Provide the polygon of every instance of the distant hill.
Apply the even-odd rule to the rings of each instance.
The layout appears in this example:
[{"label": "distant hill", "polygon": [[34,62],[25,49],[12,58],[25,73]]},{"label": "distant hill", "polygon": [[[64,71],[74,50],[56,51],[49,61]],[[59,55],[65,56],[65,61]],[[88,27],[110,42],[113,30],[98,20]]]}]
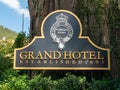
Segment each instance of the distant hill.
[{"label": "distant hill", "polygon": [[0,40],[4,39],[8,40],[12,39],[10,40],[15,40],[15,38],[16,38],[18,34],[15,32],[9,29],[4,27],[5,26],[0,25]]}]

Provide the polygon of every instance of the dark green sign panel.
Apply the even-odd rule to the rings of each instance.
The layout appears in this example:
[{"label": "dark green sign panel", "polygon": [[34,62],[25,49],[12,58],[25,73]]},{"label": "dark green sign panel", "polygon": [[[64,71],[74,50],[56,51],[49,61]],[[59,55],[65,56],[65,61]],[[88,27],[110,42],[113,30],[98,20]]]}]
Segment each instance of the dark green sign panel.
[{"label": "dark green sign panel", "polygon": [[41,36],[37,36],[32,40],[30,44],[26,46],[21,48],[15,49],[14,54],[14,69],[43,69],[56,70],[54,69],[63,70],[110,70],[110,53],[109,49],[99,47],[92,42],[88,36],[82,36],[82,26],[80,21],[77,16],[73,13],[69,11],[65,10],[58,10],[49,14],[43,21],[41,27]]}]

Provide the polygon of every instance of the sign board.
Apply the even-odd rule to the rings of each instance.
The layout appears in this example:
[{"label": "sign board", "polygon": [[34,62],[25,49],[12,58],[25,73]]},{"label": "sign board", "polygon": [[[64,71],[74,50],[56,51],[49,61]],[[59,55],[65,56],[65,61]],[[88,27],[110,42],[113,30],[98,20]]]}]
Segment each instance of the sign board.
[{"label": "sign board", "polygon": [[42,23],[41,28],[41,36],[37,36],[26,46],[21,48],[15,49],[14,54],[14,69],[34,69],[60,70],[110,70],[110,50],[105,48],[100,47],[94,44],[88,36],[82,36],[82,25],[78,17],[73,13],[69,11],[65,10],[58,10],[51,13],[47,16],[45,18]]}]

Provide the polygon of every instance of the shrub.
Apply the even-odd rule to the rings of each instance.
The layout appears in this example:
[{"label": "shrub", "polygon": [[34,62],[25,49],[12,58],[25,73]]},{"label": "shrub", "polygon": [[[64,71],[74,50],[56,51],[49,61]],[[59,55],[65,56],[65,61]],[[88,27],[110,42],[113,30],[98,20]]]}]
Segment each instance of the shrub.
[{"label": "shrub", "polygon": [[81,90],[85,90],[86,78],[84,77],[78,77],[74,75],[68,74],[65,75],[67,76],[61,79],[55,80],[51,80],[51,77],[44,77],[41,75],[38,76],[33,78],[34,79],[30,80],[30,84],[29,84],[32,90],[79,90],[77,89]]},{"label": "shrub", "polygon": [[41,74],[37,76],[30,80],[29,84],[31,89],[34,90],[54,90],[54,85],[52,79],[51,81],[51,77],[43,77]]},{"label": "shrub", "polygon": [[8,57],[3,57],[0,52],[0,81],[2,79],[1,76],[2,73],[6,70],[7,70],[12,67],[12,60]]},{"label": "shrub", "polygon": [[16,77],[18,76],[13,76],[9,77],[5,80],[3,81],[5,82],[0,82],[0,90],[28,90],[29,86],[28,88],[27,82],[28,84],[27,77],[26,75],[22,75],[24,76],[20,76]]},{"label": "shrub", "polygon": [[2,76],[4,79],[4,80],[0,82],[0,90],[120,90],[120,79],[110,80],[105,80],[107,79],[101,80],[94,80],[91,82],[87,82],[86,77],[84,76],[77,76],[67,73],[65,77],[57,80],[52,80],[50,76],[48,77],[43,77],[42,74],[41,74],[37,76],[36,76],[30,80],[29,81],[27,75],[19,75],[20,71],[18,70],[8,69],[10,70],[6,70],[2,75]]},{"label": "shrub", "polygon": [[106,80],[94,80],[94,81],[89,83],[89,89],[87,90],[108,90],[108,81]]},{"label": "shrub", "polygon": [[120,90],[120,78],[117,79],[111,80],[110,80],[108,84],[108,86],[110,90]]},{"label": "shrub", "polygon": [[74,75],[68,74],[65,75],[67,76],[61,79],[57,81],[59,82],[56,84],[56,88],[59,90],[85,90],[86,81],[86,77],[78,77]]}]

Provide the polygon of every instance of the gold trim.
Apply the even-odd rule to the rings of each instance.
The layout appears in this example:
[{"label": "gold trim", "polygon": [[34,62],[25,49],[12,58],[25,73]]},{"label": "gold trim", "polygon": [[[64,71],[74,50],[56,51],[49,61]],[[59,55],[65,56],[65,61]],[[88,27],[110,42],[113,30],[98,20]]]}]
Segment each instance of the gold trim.
[{"label": "gold trim", "polygon": [[110,70],[110,68],[88,68],[90,67],[82,68],[73,68],[59,67],[53,68],[49,67],[45,68],[41,68],[37,67],[39,68],[29,67],[17,67],[13,69],[24,69],[29,70],[27,69],[36,70]]},{"label": "gold trim", "polygon": [[[35,36],[31,42],[27,45],[21,48],[16,48],[14,51],[14,63],[13,68],[16,69],[29,69],[34,70],[32,69],[41,70],[39,69],[44,70],[110,70],[110,50],[109,49],[100,47],[93,43],[89,37],[87,36],[82,36],[82,25],[80,19],[73,13],[67,10],[57,10],[55,11],[54,11],[47,15],[43,21],[41,25],[41,36]],[[95,47],[101,50],[107,51],[108,55],[108,67],[106,68],[94,68],[90,67],[82,68],[78,67],[80,68],[74,68],[70,67],[72,68],[62,67],[54,67],[56,68],[52,67],[43,67],[45,68],[37,67],[16,67],[16,52],[17,50],[21,50],[26,48],[30,46],[37,38],[46,38],[44,37],[43,28],[44,24],[48,17],[55,13],[57,13],[58,12],[65,12],[70,14],[74,16],[78,22],[80,26],[80,33],[78,37],[79,38],[83,38],[88,39],[89,42]]]},{"label": "gold trim", "polygon": [[73,12],[66,10],[58,10],[54,11],[48,14],[44,19],[41,25],[41,37],[44,38],[44,35],[43,30],[44,24],[48,17],[55,13],[60,12],[65,12],[70,14],[75,17],[78,22],[80,26],[80,33],[78,37],[80,38],[82,34],[82,25],[80,20]]}]

